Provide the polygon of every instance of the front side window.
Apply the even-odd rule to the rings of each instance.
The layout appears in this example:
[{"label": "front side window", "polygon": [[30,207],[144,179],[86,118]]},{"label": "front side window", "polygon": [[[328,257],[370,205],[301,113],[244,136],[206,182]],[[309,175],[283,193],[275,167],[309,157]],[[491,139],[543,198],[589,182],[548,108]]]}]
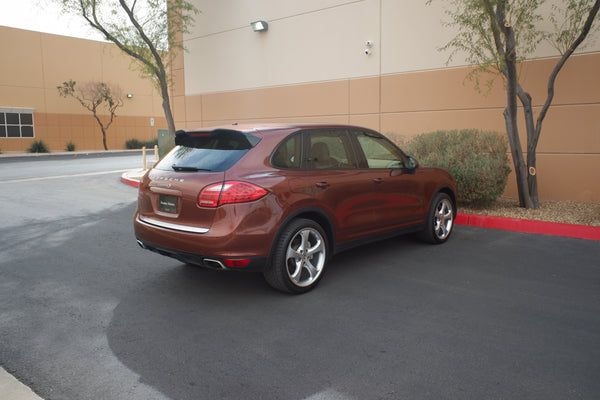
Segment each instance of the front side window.
[{"label": "front side window", "polygon": [[312,169],[351,169],[356,168],[356,160],[350,144],[349,139],[345,130],[316,130],[309,133],[309,161],[309,167]]},{"label": "front side window", "polygon": [[367,132],[357,132],[356,135],[358,141],[365,156],[369,168],[376,169],[399,168],[404,168],[404,156],[395,146],[384,137]]},{"label": "front side window", "polygon": [[9,108],[0,108],[0,137],[9,138],[34,138],[34,130],[33,109]]}]

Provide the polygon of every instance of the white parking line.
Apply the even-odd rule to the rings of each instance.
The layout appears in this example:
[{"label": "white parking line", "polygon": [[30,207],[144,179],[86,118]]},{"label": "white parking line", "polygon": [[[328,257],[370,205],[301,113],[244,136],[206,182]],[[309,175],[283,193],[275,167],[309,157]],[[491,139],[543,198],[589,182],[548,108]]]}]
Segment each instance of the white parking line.
[{"label": "white parking line", "polygon": [[317,393],[309,397],[304,399],[305,400],[350,400],[352,399],[340,393],[333,389],[327,389],[327,390]]},{"label": "white parking line", "polygon": [[109,174],[116,173],[123,173],[129,171],[129,168],[124,170],[118,170],[95,172],[85,173],[64,175],[41,177],[26,178],[20,179],[6,180],[0,181],[0,184],[5,183],[16,183],[38,181],[56,179],[61,179],[65,178],[78,177],[93,176]]}]

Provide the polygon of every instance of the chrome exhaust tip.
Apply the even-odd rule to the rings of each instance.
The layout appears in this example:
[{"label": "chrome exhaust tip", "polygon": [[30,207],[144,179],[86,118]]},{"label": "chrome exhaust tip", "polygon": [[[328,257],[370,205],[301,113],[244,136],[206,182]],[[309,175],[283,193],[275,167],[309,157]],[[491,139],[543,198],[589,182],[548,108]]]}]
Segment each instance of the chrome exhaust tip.
[{"label": "chrome exhaust tip", "polygon": [[139,240],[136,240],[138,245],[143,249],[146,249],[146,247],[143,242],[138,239]]},{"label": "chrome exhaust tip", "polygon": [[219,269],[227,269],[223,263],[221,261],[210,259],[205,258],[203,261],[206,266],[210,268]]}]

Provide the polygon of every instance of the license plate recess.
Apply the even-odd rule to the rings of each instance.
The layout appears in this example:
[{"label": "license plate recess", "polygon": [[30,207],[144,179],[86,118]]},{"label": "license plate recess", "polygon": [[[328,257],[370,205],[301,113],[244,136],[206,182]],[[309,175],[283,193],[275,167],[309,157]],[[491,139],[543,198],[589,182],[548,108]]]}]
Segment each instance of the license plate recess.
[{"label": "license plate recess", "polygon": [[178,207],[178,196],[166,195],[159,195],[158,210],[163,212],[176,214]]}]

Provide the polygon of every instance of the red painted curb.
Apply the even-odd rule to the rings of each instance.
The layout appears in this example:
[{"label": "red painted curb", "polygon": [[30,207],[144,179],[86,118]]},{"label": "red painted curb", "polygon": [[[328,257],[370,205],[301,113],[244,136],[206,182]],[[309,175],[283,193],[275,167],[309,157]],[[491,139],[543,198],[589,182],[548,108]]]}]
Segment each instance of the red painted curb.
[{"label": "red painted curb", "polygon": [[138,186],[139,188],[139,181],[137,180],[131,179],[126,176],[128,174],[126,173],[125,173],[121,175],[121,181],[126,184],[137,188]]},{"label": "red painted curb", "polygon": [[463,225],[495,229],[508,230],[518,232],[550,235],[577,238],[600,241],[600,227],[560,223],[500,217],[459,213],[454,222],[459,225]]}]

